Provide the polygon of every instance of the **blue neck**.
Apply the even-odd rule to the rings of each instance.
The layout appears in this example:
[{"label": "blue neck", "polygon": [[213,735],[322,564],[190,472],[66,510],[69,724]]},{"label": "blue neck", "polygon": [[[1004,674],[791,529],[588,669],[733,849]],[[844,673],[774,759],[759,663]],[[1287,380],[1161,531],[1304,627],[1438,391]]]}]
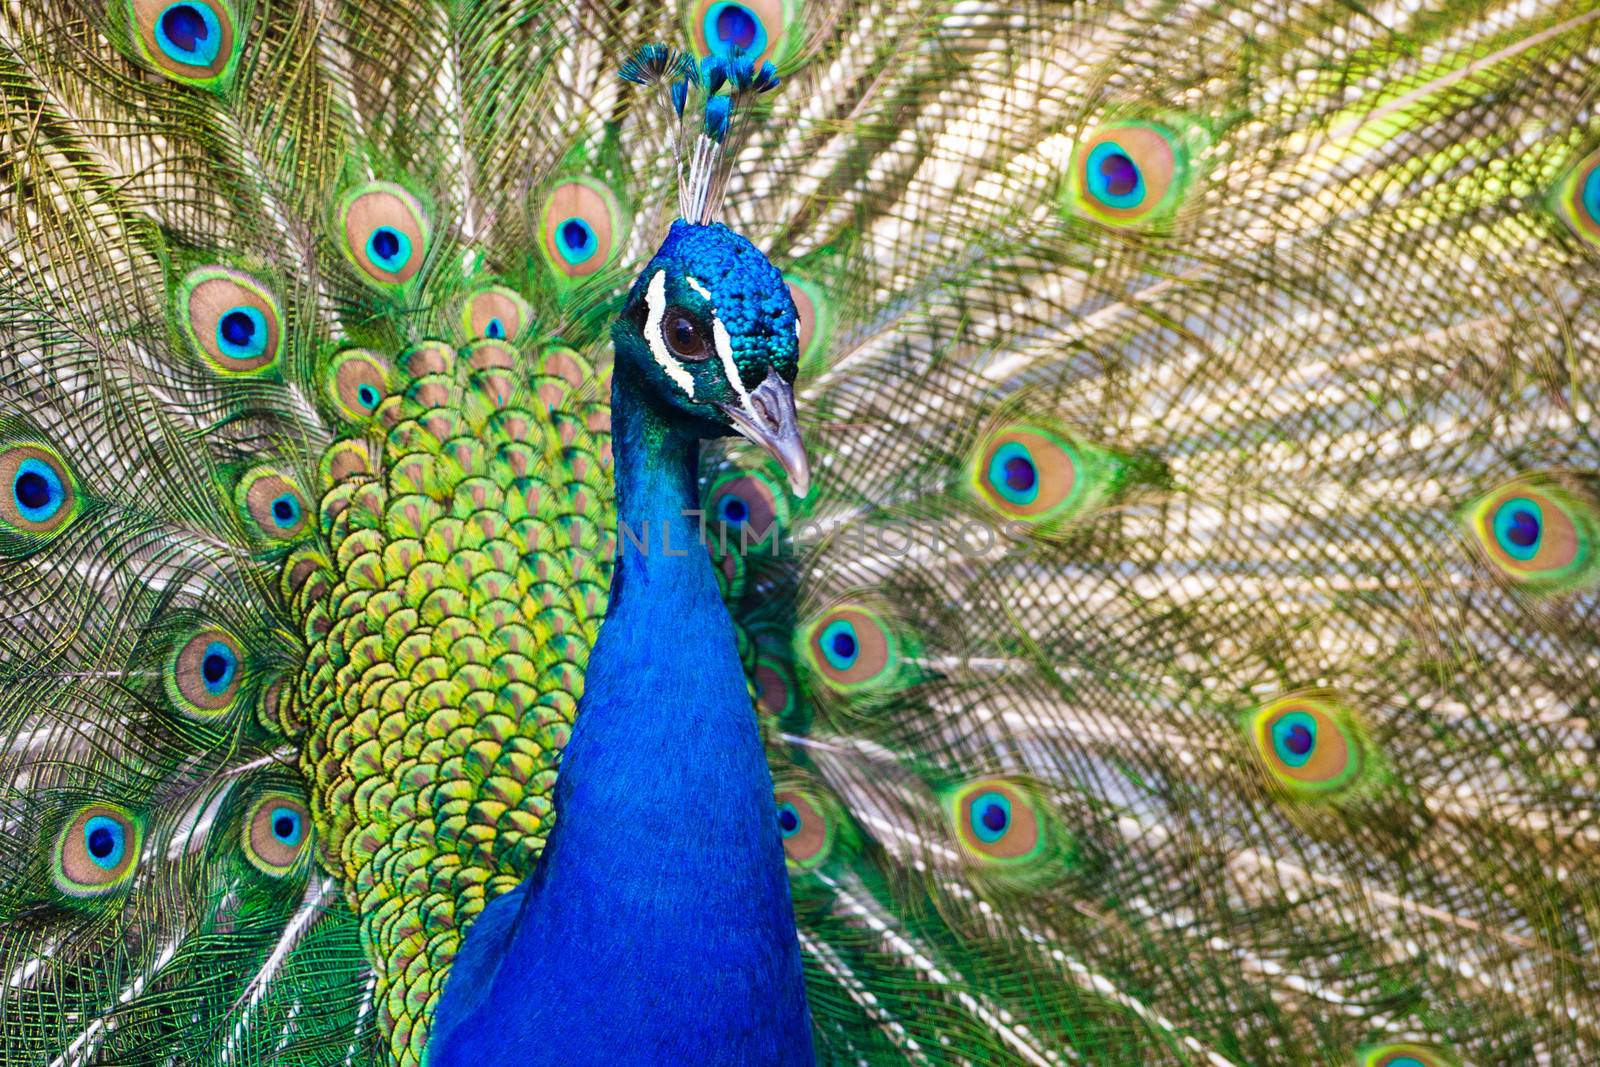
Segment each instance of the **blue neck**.
[{"label": "blue neck", "polygon": [[643,402],[620,359],[613,394],[613,445],[616,459],[620,552],[608,612],[589,662],[575,728],[564,753],[556,791],[557,821],[533,878],[486,910],[472,929],[437,1014],[429,1065],[674,1063],[795,1065],[812,1063],[810,1024],[772,786],[732,627],[698,534],[696,476],[698,442]]}]

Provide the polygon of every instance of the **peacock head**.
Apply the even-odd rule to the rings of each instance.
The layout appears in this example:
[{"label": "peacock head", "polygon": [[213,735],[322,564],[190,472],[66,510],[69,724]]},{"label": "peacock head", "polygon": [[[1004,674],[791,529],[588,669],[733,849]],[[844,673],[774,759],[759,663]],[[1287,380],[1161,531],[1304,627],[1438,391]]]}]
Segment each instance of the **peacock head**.
[{"label": "peacock head", "polygon": [[799,315],[782,275],[750,241],[720,223],[697,225],[678,220],[633,287],[612,333],[618,366],[642,384],[645,397],[671,423],[702,439],[738,433],[764,449],[782,466],[796,495],[804,496],[809,486],[809,465],[797,424],[793,391],[799,356]]}]

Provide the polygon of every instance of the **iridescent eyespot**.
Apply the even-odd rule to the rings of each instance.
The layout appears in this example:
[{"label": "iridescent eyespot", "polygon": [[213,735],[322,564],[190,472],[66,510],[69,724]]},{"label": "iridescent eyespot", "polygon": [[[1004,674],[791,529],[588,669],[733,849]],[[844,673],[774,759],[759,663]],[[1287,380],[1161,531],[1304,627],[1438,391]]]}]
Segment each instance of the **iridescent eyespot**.
[{"label": "iridescent eyespot", "polygon": [[329,366],[328,388],[330,397],[345,417],[359,421],[371,418],[390,391],[388,365],[379,355],[366,350],[354,349],[339,353]]},{"label": "iridescent eyespot", "polygon": [[902,641],[875,610],[852,604],[842,604],[812,619],[801,631],[801,653],[804,661],[826,686],[838,692],[852,694],[886,690],[904,683],[906,674],[905,651]]},{"label": "iridescent eyespot", "polygon": [[1459,1067],[1459,1060],[1439,1047],[1428,1044],[1405,1041],[1364,1047],[1358,1051],[1356,1063],[1358,1067]]},{"label": "iridescent eyespot", "polygon": [[831,304],[819,286],[805,279],[787,278],[786,283],[797,312],[797,337],[799,352],[798,357],[802,374],[815,374],[825,366],[828,346],[831,342],[832,326]]},{"label": "iridescent eyespot", "polygon": [[823,864],[830,854],[836,831],[825,813],[827,807],[803,792],[787,789],[776,794],[778,824],[788,865],[795,870],[811,870]]},{"label": "iridescent eyespot", "polygon": [[281,313],[275,297],[250,275],[226,268],[213,266],[195,269],[186,275],[178,290],[177,318],[183,333],[201,356],[218,371],[229,374],[255,374],[274,366],[281,352]]},{"label": "iridescent eyespot", "polygon": [[1554,197],[1556,209],[1578,236],[1592,243],[1600,244],[1600,149],[1582,160],[1563,177],[1556,187]]},{"label": "iridescent eyespot", "polygon": [[1526,475],[1505,483],[1468,505],[1464,518],[1482,554],[1498,571],[1517,584],[1541,592],[1563,592],[1591,585],[1600,577],[1600,505],[1585,494],[1544,475]]},{"label": "iridescent eyespot", "polygon": [[540,246],[547,262],[561,279],[574,280],[594,275],[610,262],[623,234],[624,223],[616,196],[601,182],[585,178],[575,178],[559,184],[547,194],[540,217]]},{"label": "iridescent eyespot", "polygon": [[726,525],[730,546],[738,538],[744,548],[766,544],[774,545],[781,532],[773,533],[774,527],[781,527],[787,518],[787,504],[783,496],[765,476],[753,473],[726,473],[714,481],[707,495],[705,509],[709,522]]},{"label": "iridescent eyespot", "polygon": [[780,64],[792,49],[790,26],[797,26],[800,4],[794,0],[787,3],[782,0],[699,0],[689,9],[687,29],[698,55],[730,57],[736,55],[750,57],[757,68],[765,60]]},{"label": "iridescent eyespot", "polygon": [[257,799],[251,806],[243,825],[242,843],[246,856],[255,867],[272,877],[281,877],[292,872],[300,858],[306,854],[305,846],[311,835],[311,820],[309,811],[301,799],[289,793],[271,792]]},{"label": "iridescent eyespot", "polygon": [[1099,128],[1078,145],[1073,153],[1068,188],[1074,209],[1111,226],[1131,226],[1147,223],[1170,214],[1181,197],[1189,172],[1187,149],[1170,129],[1148,122],[1124,122]]},{"label": "iridescent eyespot", "polygon": [[487,339],[515,341],[531,320],[531,310],[525,300],[513,290],[502,286],[493,286],[475,293],[467,299],[463,307],[462,326],[469,339]]},{"label": "iridescent eyespot", "polygon": [[1043,532],[1055,529],[1088,512],[1108,495],[1115,471],[1115,463],[1107,453],[1076,440],[1064,432],[1043,424],[1009,423],[990,431],[980,442],[969,462],[969,478],[980,500],[1001,515],[1030,524]]},{"label": "iridescent eyespot", "polygon": [[55,843],[53,880],[58,889],[71,896],[81,898],[99,896],[116,890],[126,884],[136,868],[142,842],[142,825],[130,812],[119,806],[107,803],[94,803],[80,810],[71,818],[58,836]]},{"label": "iridescent eyespot", "polygon": [[236,492],[236,499],[244,516],[260,535],[270,540],[293,540],[307,530],[307,512],[305,498],[295,483],[279,471],[264,467],[248,473],[240,482]]},{"label": "iridescent eyespot", "polygon": [[946,810],[965,853],[972,859],[1007,864],[1023,864],[1037,858],[1046,846],[1045,822],[1041,817],[1037,801],[1021,787],[1005,779],[989,778],[973,781],[951,790],[945,797]]},{"label": "iridescent eyespot", "polygon": [[166,689],[179,711],[191,718],[207,721],[222,717],[231,710],[238,695],[243,669],[241,648],[233,636],[221,628],[207,628],[177,644],[166,670]]},{"label": "iridescent eyespot", "polygon": [[791,714],[795,706],[795,687],[788,667],[780,660],[770,656],[760,656],[757,661],[753,674],[757,704],[764,713],[782,718]]},{"label": "iridescent eyespot", "polygon": [[232,72],[242,45],[234,9],[222,0],[129,0],[129,8],[135,39],[143,56],[173,80],[190,84],[212,86],[224,81]]},{"label": "iridescent eyespot", "polygon": [[65,462],[52,450],[41,444],[16,444],[0,449],[0,530],[8,530],[37,539],[57,533],[73,519],[79,511],[77,490]]},{"label": "iridescent eyespot", "polygon": [[1277,698],[1251,714],[1248,727],[1257,759],[1273,784],[1298,800],[1332,799],[1351,790],[1361,781],[1371,762],[1371,753],[1356,713],[1325,691],[1304,691]]},{"label": "iridescent eyespot", "polygon": [[426,257],[430,230],[428,220],[419,201],[401,186],[386,182],[368,182],[345,195],[339,215],[345,256],[371,281],[385,285],[403,285],[415,277]]}]

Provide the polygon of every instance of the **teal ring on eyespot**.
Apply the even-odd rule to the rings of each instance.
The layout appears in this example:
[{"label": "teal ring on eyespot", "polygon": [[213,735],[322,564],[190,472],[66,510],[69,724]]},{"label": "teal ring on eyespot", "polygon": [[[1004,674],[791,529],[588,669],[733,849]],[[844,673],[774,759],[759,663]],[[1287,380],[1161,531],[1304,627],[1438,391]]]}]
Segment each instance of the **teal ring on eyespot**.
[{"label": "teal ring on eyespot", "polygon": [[121,823],[114,819],[104,816],[95,816],[86,821],[83,830],[86,853],[95,864],[105,870],[114,870],[122,861],[126,851],[126,832]]},{"label": "teal ring on eyespot", "polygon": [[275,807],[269,815],[271,829],[274,837],[283,844],[292,847],[300,844],[304,836],[304,822],[300,813],[287,807]]},{"label": "teal ring on eyespot", "polygon": [[833,669],[843,672],[852,668],[860,656],[860,642],[854,626],[848,619],[838,619],[828,625],[821,636],[820,644],[825,658]]},{"label": "teal ring on eyespot", "polygon": [[410,238],[400,230],[389,226],[379,226],[372,231],[366,244],[366,251],[370,260],[383,269],[392,272],[398,272],[406,266],[412,255],[412,244]]},{"label": "teal ring on eyespot", "polygon": [[569,263],[575,265],[582,263],[594,255],[598,248],[598,239],[591,225],[579,216],[572,216],[557,225],[555,243],[563,258]]},{"label": "teal ring on eyespot", "polygon": [[299,499],[294,493],[286,492],[274,498],[271,503],[271,511],[274,523],[281,529],[288,530],[295,528],[300,522],[302,517],[302,509]]},{"label": "teal ring on eyespot", "polygon": [[1308,713],[1301,711],[1291,711],[1281,716],[1272,724],[1272,740],[1275,754],[1289,767],[1298,768],[1304,766],[1316,751],[1316,742],[1318,730],[1316,718]]},{"label": "teal ring on eyespot", "polygon": [[742,527],[749,519],[750,509],[747,503],[741,498],[735,494],[729,492],[718,504],[718,519],[732,527]]},{"label": "teal ring on eyespot", "polygon": [[[1019,442],[1011,441],[1003,444],[995,450],[989,464],[987,480],[990,487],[1001,497],[1014,505],[1027,506],[1036,502],[1039,492],[1039,479],[1037,475],[1037,466],[1027,448]],[[1019,479],[1012,476],[1012,467],[1018,463],[1025,464],[1034,476],[1024,484],[1019,484]]]},{"label": "teal ring on eyespot", "polygon": [[1590,172],[1585,179],[1580,198],[1582,206],[1591,221],[1600,224],[1600,165],[1596,165]]},{"label": "teal ring on eyespot", "polygon": [[241,360],[252,359],[261,355],[265,351],[268,339],[268,326],[265,316],[257,307],[241,305],[229,309],[218,319],[216,337],[220,351],[228,357]]},{"label": "teal ring on eyespot", "polygon": [[501,319],[496,316],[490,319],[485,328],[485,336],[491,339],[500,340],[506,338],[506,331]]},{"label": "teal ring on eyespot", "polygon": [[[1142,173],[1127,151],[1113,141],[1106,141],[1097,145],[1091,152],[1085,166],[1085,171],[1090,193],[1097,201],[1116,209],[1128,209],[1136,207],[1145,199],[1146,191]],[[1122,156],[1133,167],[1136,177],[1133,187],[1125,193],[1117,194],[1110,189],[1102,165],[1113,155]]]},{"label": "teal ring on eyespot", "polygon": [[709,50],[714,54],[727,58],[737,54],[753,59],[762,55],[768,47],[769,35],[760,17],[746,6],[731,0],[723,0],[708,7],[702,23],[702,31]]},{"label": "teal ring on eyespot", "polygon": [[30,456],[20,462],[13,477],[11,491],[18,510],[23,518],[32,523],[42,523],[50,520],[60,511],[66,499],[66,489],[58,473],[49,464]]},{"label": "teal ring on eyespot", "polygon": [[[969,808],[971,829],[977,838],[987,844],[993,844],[1005,836],[1012,824],[1012,810],[1010,800],[1001,793],[990,791],[981,794],[973,799]],[[1003,819],[995,819],[988,814],[991,807],[998,807],[1003,813]],[[999,822],[998,826],[991,825],[991,822]]]},{"label": "teal ring on eyespot", "polygon": [[207,645],[201,659],[201,679],[207,691],[213,696],[221,696],[227,692],[234,680],[238,666],[238,660],[232,649],[222,642],[213,641]]},{"label": "teal ring on eyespot", "polygon": [[377,390],[369,384],[362,383],[358,388],[356,395],[357,403],[368,412],[375,410],[381,399]]},{"label": "teal ring on eyespot", "polygon": [[[1523,497],[1513,497],[1501,503],[1496,509],[1493,521],[1493,530],[1498,547],[1512,558],[1520,562],[1527,562],[1537,555],[1542,539],[1544,520],[1542,510],[1536,502]],[[1531,516],[1531,538],[1527,533]]]},{"label": "teal ring on eyespot", "polygon": [[155,19],[154,38],[164,54],[175,62],[198,67],[207,67],[214,63],[220,51],[223,36],[219,19],[208,4],[194,0],[186,0],[168,5]]},{"label": "teal ring on eyespot", "polygon": [[791,803],[786,802],[778,805],[778,822],[782,836],[786,839],[792,837],[801,830],[803,821],[797,808]]}]

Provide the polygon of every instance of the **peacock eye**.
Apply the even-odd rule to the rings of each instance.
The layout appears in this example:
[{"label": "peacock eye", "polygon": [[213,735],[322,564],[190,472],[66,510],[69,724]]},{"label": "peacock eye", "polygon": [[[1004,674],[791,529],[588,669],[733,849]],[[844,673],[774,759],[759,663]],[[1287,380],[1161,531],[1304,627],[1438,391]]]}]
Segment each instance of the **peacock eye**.
[{"label": "peacock eye", "polygon": [[697,361],[709,358],[710,353],[706,338],[706,332],[690,313],[676,306],[668,308],[663,316],[663,337],[674,356],[684,360]]}]

